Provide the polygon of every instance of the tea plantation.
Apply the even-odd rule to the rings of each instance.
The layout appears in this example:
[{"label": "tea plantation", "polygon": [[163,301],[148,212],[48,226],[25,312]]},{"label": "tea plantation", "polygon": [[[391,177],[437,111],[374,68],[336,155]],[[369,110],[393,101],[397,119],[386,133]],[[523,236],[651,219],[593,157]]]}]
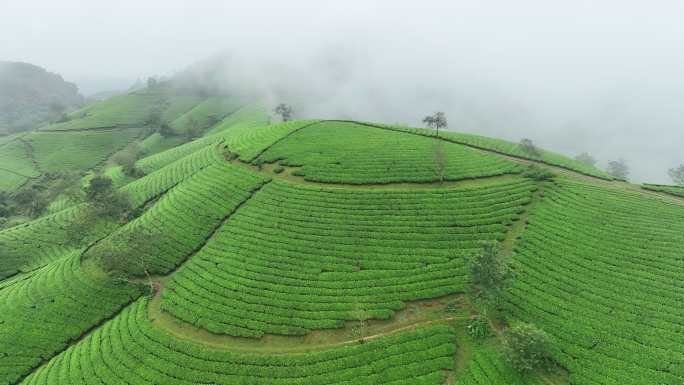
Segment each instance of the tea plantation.
[{"label": "tea plantation", "polygon": [[[684,200],[676,186],[636,185],[614,180],[602,171],[546,150],[533,157],[511,142],[447,131],[437,136],[429,130],[350,121],[302,120],[272,123],[264,107],[228,97],[173,93],[166,90],[141,90],[83,108],[64,121],[0,141],[0,190],[11,192],[49,172],[82,172],[85,187],[94,175],[112,176],[116,191],[130,202],[126,217],[100,217],[86,226],[77,226],[92,210],[91,204],[72,196],[59,196],[39,218],[0,230],[0,385],[47,385],[342,384],[507,385],[684,384]],[[494,309],[484,308],[471,293],[470,259],[487,252],[494,243],[515,274]],[[507,354],[504,329],[519,322],[532,323],[549,336],[551,366],[520,373]],[[112,160],[114,154],[133,145],[148,150],[134,162],[136,174],[126,175]],[[472,331],[471,324],[491,316],[480,336]]]}]

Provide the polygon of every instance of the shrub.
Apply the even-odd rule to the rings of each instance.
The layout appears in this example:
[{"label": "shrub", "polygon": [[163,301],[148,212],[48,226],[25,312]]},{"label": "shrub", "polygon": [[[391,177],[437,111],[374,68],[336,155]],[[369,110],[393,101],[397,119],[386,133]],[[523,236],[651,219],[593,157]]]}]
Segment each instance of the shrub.
[{"label": "shrub", "polygon": [[497,306],[504,289],[508,287],[512,281],[513,277],[512,271],[507,263],[499,254],[499,249],[498,244],[494,243],[485,244],[481,253],[477,254],[469,260],[469,268],[471,283],[471,294],[479,301],[483,302],[486,308],[494,308]]},{"label": "shrub", "polygon": [[93,209],[95,215],[116,219],[121,219],[132,208],[126,196],[113,188],[113,183],[111,179],[105,176],[96,176],[91,180],[89,184],[85,189],[85,193],[87,201]]},{"label": "shrub", "polygon": [[553,362],[551,355],[551,339],[544,331],[531,324],[520,323],[504,331],[503,336],[504,348],[507,358],[516,370],[523,373],[542,368],[549,368]]},{"label": "shrub", "polygon": [[531,139],[530,139],[525,138],[520,141],[519,146],[520,148],[526,155],[537,158],[541,157],[541,153]]},{"label": "shrub", "polygon": [[553,172],[546,168],[540,167],[537,165],[532,165],[526,169],[522,174],[524,177],[532,179],[536,181],[545,181],[553,179],[556,175]]},{"label": "shrub", "polygon": [[143,151],[141,150],[139,146],[135,145],[134,146],[130,146],[114,155],[112,159],[115,163],[121,167],[125,175],[131,177],[136,178],[144,176],[144,173],[136,167],[136,161],[143,155]]},{"label": "shrub", "polygon": [[469,320],[466,326],[468,334],[473,338],[480,339],[488,337],[492,335],[492,332],[489,325],[488,321],[483,317],[478,316],[470,320]]},{"label": "shrub", "polygon": [[274,169],[274,173],[278,174],[282,173],[285,169],[284,167],[280,166],[279,166]]}]

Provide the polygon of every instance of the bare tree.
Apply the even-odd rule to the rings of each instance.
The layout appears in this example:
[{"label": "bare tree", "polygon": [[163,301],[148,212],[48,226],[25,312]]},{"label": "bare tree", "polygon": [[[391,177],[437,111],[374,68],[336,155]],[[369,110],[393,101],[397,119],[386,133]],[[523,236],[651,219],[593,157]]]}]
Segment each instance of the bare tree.
[{"label": "bare tree", "polygon": [[576,160],[580,162],[591,166],[595,166],[597,162],[597,160],[589,154],[587,152],[583,152],[575,157],[575,161]]},{"label": "bare tree", "polygon": [[276,114],[281,116],[282,121],[286,122],[290,120],[292,116],[293,112],[293,111],[292,107],[284,103],[280,103],[274,110]]},{"label": "bare tree", "polygon": [[618,179],[622,180],[626,180],[629,174],[629,168],[626,163],[625,159],[620,159],[616,161],[610,161],[608,164],[608,168],[607,170],[610,175]]},{"label": "bare tree", "polygon": [[681,165],[675,168],[670,169],[668,172],[669,175],[675,184],[682,186],[684,186],[684,164],[681,164]]},{"label": "bare tree", "polygon": [[428,128],[434,128],[436,131],[436,136],[439,136],[439,128],[447,128],[448,126],[447,120],[445,114],[442,112],[435,112],[433,115],[427,116],[423,119],[423,123],[425,123]]}]

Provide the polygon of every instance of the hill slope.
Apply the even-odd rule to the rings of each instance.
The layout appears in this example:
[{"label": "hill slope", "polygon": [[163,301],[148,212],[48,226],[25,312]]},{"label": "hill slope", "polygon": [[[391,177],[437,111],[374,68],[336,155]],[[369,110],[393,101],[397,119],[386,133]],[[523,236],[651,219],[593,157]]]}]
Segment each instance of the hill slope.
[{"label": "hill slope", "polygon": [[0,135],[27,130],[37,125],[48,121],[61,119],[64,113],[77,107],[85,102],[75,85],[64,81],[61,76],[48,72],[42,68],[27,63],[9,62],[0,62]]},{"label": "hill slope", "polygon": [[[684,353],[682,299],[684,200],[616,181],[547,151],[538,159],[523,157],[507,142],[448,134],[430,137],[426,132],[366,123],[310,120],[267,125],[253,107],[240,108],[214,100],[203,105],[184,98],[174,110],[177,119],[201,121],[199,116],[224,105],[227,116],[194,141],[137,160],[136,166],[145,176],[117,179],[118,190],[130,197],[136,215],[125,223],[104,218],[79,240],[68,240],[69,228],[89,206],[75,205],[38,220],[0,232],[0,383],[11,384],[496,384],[683,384]],[[552,336],[553,356],[564,370],[519,377],[502,355],[498,333],[481,341],[468,336],[465,325],[478,313],[464,294],[469,281],[466,260],[494,240],[502,245],[502,256],[513,263],[517,278],[505,295],[501,310],[506,322],[531,321]],[[90,131],[78,125],[48,127],[33,136],[108,132],[112,122],[123,139],[130,123],[91,112],[89,116],[102,124]],[[13,145],[16,172],[32,173],[32,163],[21,163],[22,146],[39,147],[29,135]],[[536,179],[528,164],[541,165],[556,173],[551,179]],[[123,271],[103,271],[103,257],[116,258]]]}]

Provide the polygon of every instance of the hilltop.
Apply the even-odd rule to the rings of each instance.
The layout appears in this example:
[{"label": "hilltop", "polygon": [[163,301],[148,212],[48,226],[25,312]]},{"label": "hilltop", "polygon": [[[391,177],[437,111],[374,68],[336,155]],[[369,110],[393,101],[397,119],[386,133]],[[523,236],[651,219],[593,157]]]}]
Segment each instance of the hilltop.
[{"label": "hilltop", "polygon": [[28,130],[41,123],[61,119],[65,113],[76,108],[84,103],[84,99],[79,93],[75,84],[64,81],[60,75],[51,73],[40,67],[28,63],[12,62],[0,62],[0,135]]},{"label": "hilltop", "polygon": [[[89,216],[93,209],[85,194],[58,195],[38,218],[0,231],[0,384],[571,384],[679,384],[684,382],[684,316],[681,311],[684,235],[684,199],[668,186],[638,186],[614,179],[603,171],[544,149],[532,155],[518,144],[480,136],[366,122],[323,120],[274,122],[263,107],[235,97],[187,93],[162,87],[121,95],[69,114],[70,118],[0,143],[0,155],[12,166],[5,172],[24,176],[25,180],[5,188],[12,193],[48,172],[79,171],[78,184],[87,185],[96,174],[110,177],[116,196],[125,196],[130,204],[125,217]],[[467,327],[484,317],[468,295],[468,260],[494,241],[500,245],[500,254],[515,270],[515,280],[505,292],[497,321],[488,323],[491,332],[478,339]],[[519,322],[533,323],[550,335],[556,370],[518,375],[501,349],[500,334],[504,327]],[[115,161],[117,154],[137,148],[132,164]]]}]

